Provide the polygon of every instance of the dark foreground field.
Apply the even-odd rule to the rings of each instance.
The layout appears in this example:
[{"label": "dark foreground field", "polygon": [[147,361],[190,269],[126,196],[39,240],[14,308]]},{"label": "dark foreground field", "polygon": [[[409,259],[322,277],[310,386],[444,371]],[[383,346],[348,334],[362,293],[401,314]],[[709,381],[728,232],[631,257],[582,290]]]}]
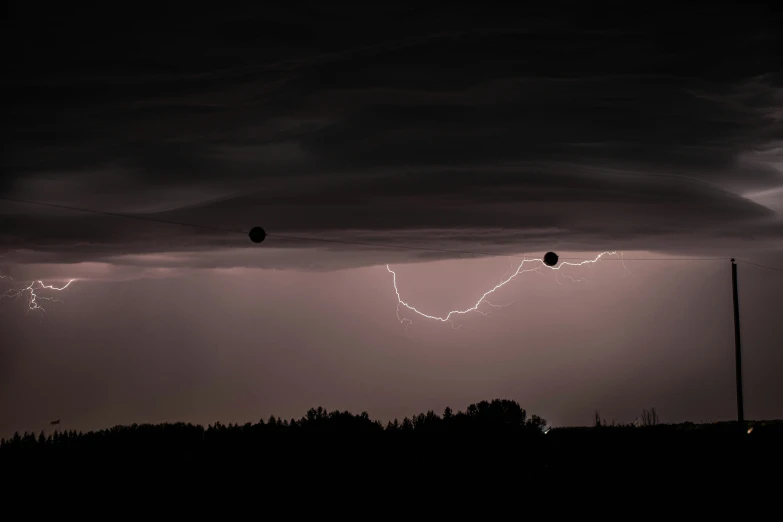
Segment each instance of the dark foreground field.
[{"label": "dark foreground field", "polygon": [[545,422],[537,416],[529,417],[515,402],[498,400],[471,405],[465,412],[428,413],[384,426],[365,415],[311,409],[303,419],[285,421],[273,418],[253,424],[199,426],[188,424],[133,425],[86,433],[58,432],[48,435],[22,434],[0,444],[0,468],[5,479],[14,476],[84,476],[107,481],[167,482],[172,489],[191,482],[256,484],[292,490],[306,483],[322,489],[352,486],[376,488],[383,484],[417,485],[434,490],[450,485],[499,484],[509,487],[559,488],[564,486],[608,492],[615,488],[674,487],[691,491],[714,486],[759,491],[781,484],[783,421],[749,422],[744,426],[734,423],[558,428],[545,431]]}]

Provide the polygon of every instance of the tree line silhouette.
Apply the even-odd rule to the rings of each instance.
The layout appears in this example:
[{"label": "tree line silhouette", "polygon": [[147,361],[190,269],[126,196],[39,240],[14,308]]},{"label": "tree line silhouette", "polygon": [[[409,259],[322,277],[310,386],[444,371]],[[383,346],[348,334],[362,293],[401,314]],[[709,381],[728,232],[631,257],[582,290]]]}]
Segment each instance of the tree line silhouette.
[{"label": "tree line silhouette", "polygon": [[740,425],[736,423],[659,425],[657,412],[644,410],[642,423],[620,425],[598,422],[592,427],[547,429],[547,421],[536,415],[530,416],[516,401],[499,399],[471,404],[464,412],[446,408],[441,416],[432,411],[383,424],[367,414],[312,408],[301,419],[282,419],[273,416],[255,423],[198,425],[185,423],[137,424],[93,431],[57,430],[49,434],[23,433],[0,441],[0,468],[10,470],[15,466],[30,469],[52,470],[66,467],[116,469],[156,469],[166,473],[202,473],[206,469],[276,469],[281,477],[287,473],[323,477],[339,468],[368,476],[412,471],[447,476],[467,473],[488,476],[509,472],[517,479],[552,480],[563,475],[585,478],[613,476],[630,466],[632,475],[635,460],[644,461],[646,475],[685,469],[706,473],[761,462],[768,464],[780,456],[783,427],[781,421]]},{"label": "tree line silhouette", "polygon": [[28,448],[92,444],[107,440],[115,440],[120,443],[129,437],[143,438],[153,434],[164,439],[200,440],[206,443],[245,439],[266,435],[280,435],[295,436],[300,434],[339,435],[344,436],[361,435],[418,433],[443,434],[451,432],[491,432],[496,435],[507,434],[523,435],[542,434],[547,422],[536,415],[527,418],[527,412],[516,401],[496,399],[469,405],[465,412],[459,411],[455,413],[450,407],[445,408],[442,417],[431,410],[400,421],[396,419],[384,425],[379,421],[371,420],[367,412],[353,414],[347,411],[328,411],[322,407],[312,408],[300,419],[285,419],[272,416],[266,421],[262,419],[256,423],[232,424],[225,425],[219,422],[206,428],[188,423],[136,424],[83,433],[72,430],[56,430],[47,436],[42,430],[37,437],[34,432],[16,433],[11,439],[0,439],[0,447],[7,451]]},{"label": "tree line silhouette", "polygon": [[186,423],[136,424],[83,433],[72,430],[57,430],[51,434],[17,433],[9,440],[0,440],[0,461],[63,463],[75,459],[82,463],[155,461],[183,465],[197,460],[200,464],[236,459],[246,462],[254,461],[295,463],[305,465],[314,460],[344,464],[394,459],[441,460],[448,448],[456,449],[462,441],[491,437],[497,441],[513,439],[517,441],[543,437],[546,421],[535,415],[528,417],[526,412],[516,401],[496,399],[472,404],[463,412],[446,408],[441,416],[431,411],[384,424],[370,418],[367,413],[353,414],[347,411],[328,411],[321,407],[311,409],[300,419],[284,419],[273,416],[255,423],[235,424],[215,423],[206,427]]}]

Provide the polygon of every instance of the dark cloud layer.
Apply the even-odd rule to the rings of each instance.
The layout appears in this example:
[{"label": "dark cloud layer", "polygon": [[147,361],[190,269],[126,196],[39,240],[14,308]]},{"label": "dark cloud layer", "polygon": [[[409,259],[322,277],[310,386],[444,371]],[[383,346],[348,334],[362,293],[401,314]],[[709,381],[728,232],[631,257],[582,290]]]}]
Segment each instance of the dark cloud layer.
[{"label": "dark cloud layer", "polygon": [[[546,245],[585,250],[615,247],[689,252],[754,241],[759,246],[778,245],[782,236],[776,206],[753,197],[783,187],[780,144],[783,140],[780,16],[762,8],[655,11],[528,10],[449,7],[448,11],[405,8],[390,4],[381,7],[291,10],[281,7],[184,13],[164,8],[153,12],[67,11],[41,13],[21,4],[14,7],[4,29],[8,69],[2,83],[9,116],[5,122],[0,195],[244,230],[257,223],[278,234],[294,233],[446,247],[533,250]],[[242,237],[2,203],[1,247],[19,260],[54,261],[106,260],[122,254],[243,247]]]}]

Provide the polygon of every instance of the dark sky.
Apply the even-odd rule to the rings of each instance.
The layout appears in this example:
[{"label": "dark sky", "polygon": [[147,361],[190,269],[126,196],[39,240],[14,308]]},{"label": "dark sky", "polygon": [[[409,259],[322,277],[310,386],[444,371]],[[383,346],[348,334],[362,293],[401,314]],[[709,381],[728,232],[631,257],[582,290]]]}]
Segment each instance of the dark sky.
[{"label": "dark sky", "polygon": [[[395,266],[403,298],[435,315],[470,306],[508,272],[513,259],[324,244],[272,237],[256,246],[241,235],[255,224],[274,234],[535,256],[549,250],[585,260],[605,250],[622,251],[626,258],[736,257],[783,268],[783,93],[781,16],[761,7],[718,7],[672,11],[584,7],[402,7],[396,2],[340,6],[286,2],[284,7],[124,9],[115,4],[83,11],[12,2],[2,27],[4,60],[0,196],[237,230],[233,234],[0,201],[0,293],[39,278],[52,285],[79,279],[42,312],[26,312],[23,301],[0,300],[0,434],[39,427],[61,416],[75,429],[158,420],[241,421],[276,415],[297,416],[316,404],[388,418],[503,396],[558,424],[589,424],[594,408],[627,423],[653,405],[665,421],[730,419],[734,412],[730,270],[728,261],[627,261],[548,272],[521,274],[497,298],[509,307],[464,317],[462,329],[419,317],[407,328],[396,319],[396,298],[386,263]],[[781,303],[783,274],[745,264],[740,266],[743,329],[748,360],[746,410],[751,417],[783,417]]]}]

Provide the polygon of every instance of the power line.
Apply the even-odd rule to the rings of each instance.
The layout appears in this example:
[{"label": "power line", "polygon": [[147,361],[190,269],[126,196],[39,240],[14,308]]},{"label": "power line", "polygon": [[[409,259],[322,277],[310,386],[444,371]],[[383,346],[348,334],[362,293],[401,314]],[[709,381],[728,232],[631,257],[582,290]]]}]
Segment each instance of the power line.
[{"label": "power line", "polygon": [[[520,259],[524,259],[524,256],[503,254],[499,252],[491,252],[460,250],[442,249],[430,247],[421,247],[406,245],[398,245],[325,238],[320,238],[271,234],[267,233],[267,237],[275,237],[284,239],[319,242],[337,243],[353,245],[366,246],[385,248],[427,251],[447,253],[485,256],[504,257]],[[601,261],[724,261],[730,259],[729,257],[714,257],[710,258],[605,258]],[[577,258],[559,257],[559,259],[566,260],[583,260],[583,258]]]},{"label": "power line", "polygon": [[746,260],[736,259],[736,261],[760,267],[779,272],[783,272],[783,269],[781,269],[760,264],[751,262]]},{"label": "power line", "polygon": [[[267,237],[273,237],[281,239],[339,244],[419,251],[424,251],[453,254],[516,258],[525,260],[525,256],[511,255],[495,252],[444,249],[431,247],[424,247],[408,245],[400,245],[329,238],[320,238],[305,236],[295,236],[283,234],[267,233]],[[168,220],[156,218],[76,207],[0,196],[0,200],[87,213],[172,225],[197,228],[233,234],[246,234],[246,232],[237,230],[205,225]],[[634,258],[630,259],[616,258],[606,258],[605,261],[717,261],[726,260],[730,258]],[[581,258],[563,258],[563,260],[581,260]]]},{"label": "power line", "polygon": [[514,257],[512,256],[507,256],[501,253],[495,253],[459,250],[441,249],[430,247],[420,247],[408,245],[397,245],[349,240],[345,240],[326,238],[319,238],[299,236],[294,236],[274,234],[267,234],[267,236],[285,239],[306,241],[334,243],[363,246],[398,249],[426,251],[445,253],[476,255]]}]

